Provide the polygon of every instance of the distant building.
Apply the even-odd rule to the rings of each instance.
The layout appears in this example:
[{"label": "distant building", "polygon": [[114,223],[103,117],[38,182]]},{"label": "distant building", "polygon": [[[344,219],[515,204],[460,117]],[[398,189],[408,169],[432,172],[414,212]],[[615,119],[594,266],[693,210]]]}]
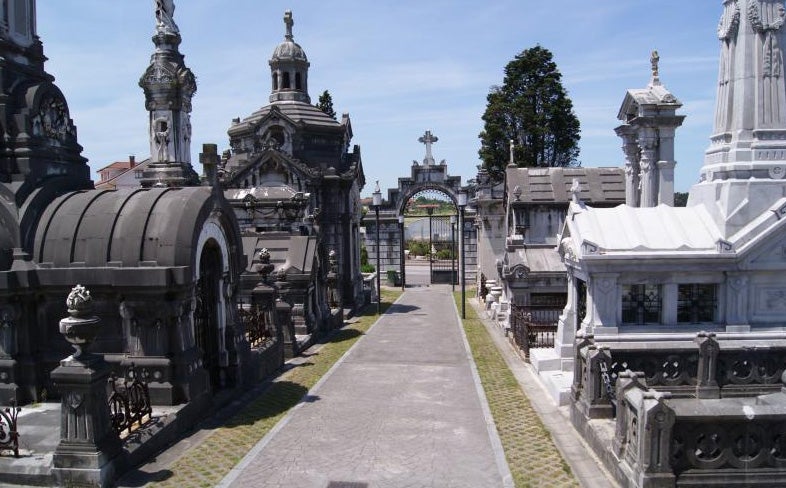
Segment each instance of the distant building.
[{"label": "distant building", "polygon": [[150,157],[137,164],[135,158],[132,154],[127,161],[116,161],[98,170],[99,181],[95,183],[96,189],[114,189],[139,187],[140,185],[143,173],[151,161]]}]

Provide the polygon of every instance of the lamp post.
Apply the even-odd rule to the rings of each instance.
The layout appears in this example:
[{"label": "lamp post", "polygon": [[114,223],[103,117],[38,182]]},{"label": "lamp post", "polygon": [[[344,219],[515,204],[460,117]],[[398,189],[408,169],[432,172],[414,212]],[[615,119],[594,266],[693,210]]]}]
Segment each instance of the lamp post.
[{"label": "lamp post", "polygon": [[400,233],[400,252],[401,274],[401,288],[403,292],[405,289],[405,241],[404,214],[398,216],[398,220]]},{"label": "lamp post", "polygon": [[372,205],[375,211],[376,229],[376,267],[377,275],[376,279],[377,291],[377,315],[381,314],[381,289],[380,276],[381,272],[380,265],[380,235],[379,212],[382,200],[381,192],[379,186],[378,179],[376,182],[375,190],[372,195]]},{"label": "lamp post", "polygon": [[455,260],[456,256],[455,253],[456,249],[455,242],[455,228],[457,219],[456,215],[450,215],[451,233],[451,278],[452,292],[455,292],[456,273]]},{"label": "lamp post", "polygon": [[429,246],[428,250],[429,260],[429,278],[433,283],[433,267],[434,255],[432,251],[433,247],[432,238],[433,240],[432,221],[432,217],[434,209],[432,205],[427,206],[427,211],[429,219]]},{"label": "lamp post", "polygon": [[460,264],[461,296],[462,319],[466,319],[466,308],[465,304],[466,300],[465,258],[465,232],[464,213],[467,202],[467,194],[466,190],[462,188],[458,194],[459,220],[459,228]]}]

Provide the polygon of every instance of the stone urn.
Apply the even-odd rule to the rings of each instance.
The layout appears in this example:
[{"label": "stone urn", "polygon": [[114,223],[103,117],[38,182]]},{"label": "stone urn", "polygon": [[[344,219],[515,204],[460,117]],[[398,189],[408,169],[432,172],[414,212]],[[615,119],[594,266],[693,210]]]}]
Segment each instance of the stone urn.
[{"label": "stone urn", "polygon": [[93,307],[90,292],[84,287],[80,285],[76,285],[69,294],[66,301],[68,312],[70,316],[59,321],[59,331],[74,348],[76,352],[66,360],[78,360],[90,355],[85,353],[85,349],[93,342],[99,331],[99,325],[100,319],[92,314]]}]

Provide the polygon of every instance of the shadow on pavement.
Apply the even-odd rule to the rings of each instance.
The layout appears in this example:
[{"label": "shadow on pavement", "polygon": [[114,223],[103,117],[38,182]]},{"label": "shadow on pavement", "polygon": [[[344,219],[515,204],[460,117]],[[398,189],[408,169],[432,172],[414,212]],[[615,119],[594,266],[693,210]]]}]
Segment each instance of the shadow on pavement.
[{"label": "shadow on pavement", "polygon": [[308,389],[299,384],[288,381],[279,381],[271,384],[269,389],[245,408],[231,418],[226,421],[223,427],[230,428],[242,425],[252,424],[262,419],[273,417],[279,414],[287,411],[296,405],[302,400],[309,402],[313,402],[319,400],[318,396],[307,396]]},{"label": "shadow on pavement", "polygon": [[412,312],[421,308],[414,305],[394,304],[390,306],[387,312],[389,314],[404,314]]},{"label": "shadow on pavement", "polygon": [[165,481],[173,476],[173,472],[168,469],[163,469],[155,472],[149,473],[137,470],[133,470],[132,476],[125,475],[127,479],[123,479],[123,486],[132,488],[145,486],[150,483],[156,483]]},{"label": "shadow on pavement", "polygon": [[363,332],[353,329],[341,329],[332,336],[328,342],[333,343],[339,343],[357,338],[358,337],[364,335]]}]

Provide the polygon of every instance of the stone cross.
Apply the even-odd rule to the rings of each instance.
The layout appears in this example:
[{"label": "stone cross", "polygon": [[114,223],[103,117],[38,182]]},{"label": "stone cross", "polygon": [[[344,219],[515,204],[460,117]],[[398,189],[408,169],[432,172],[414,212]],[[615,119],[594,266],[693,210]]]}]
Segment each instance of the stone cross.
[{"label": "stone cross", "polygon": [[427,130],[424,135],[419,138],[418,141],[426,145],[426,156],[424,160],[424,165],[429,165],[434,164],[434,159],[432,153],[432,144],[438,141],[438,138],[432,134],[431,130]]},{"label": "stone cross", "polygon": [[289,10],[285,11],[284,20],[286,27],[286,39],[291,41],[293,38],[293,28],[294,22],[292,12]]}]

